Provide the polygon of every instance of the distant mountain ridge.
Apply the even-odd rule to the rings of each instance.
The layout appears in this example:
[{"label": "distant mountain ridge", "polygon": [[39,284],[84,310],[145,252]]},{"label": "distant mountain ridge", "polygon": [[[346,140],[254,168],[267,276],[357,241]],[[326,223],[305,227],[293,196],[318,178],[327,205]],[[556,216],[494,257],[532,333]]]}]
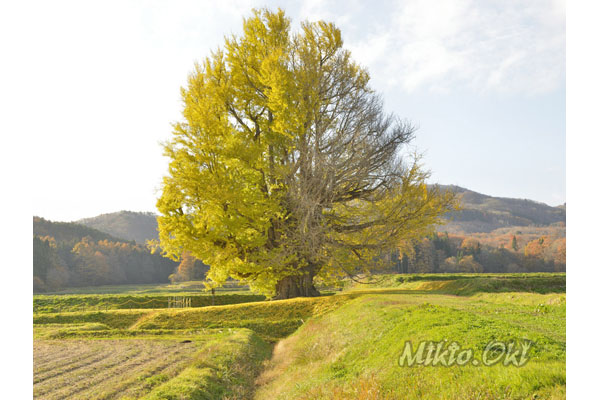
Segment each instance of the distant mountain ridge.
[{"label": "distant mountain ridge", "polygon": [[40,217],[34,216],[33,219],[33,235],[41,237],[49,236],[60,242],[75,243],[79,241],[84,237],[90,237],[96,241],[104,240],[124,242],[128,241],[118,236],[112,235],[104,231],[72,222],[53,222]]},{"label": "distant mountain ridge", "polygon": [[134,241],[139,244],[145,244],[147,240],[154,240],[158,239],[158,230],[156,216],[153,212],[149,212],[118,211],[120,212],[102,214],[98,216],[79,220],[75,222],[115,236]]},{"label": "distant mountain ridge", "polygon": [[499,228],[514,226],[546,226],[566,223],[566,204],[556,207],[531,200],[488,196],[455,185],[440,185],[440,188],[454,191],[461,196],[462,210],[450,213],[445,217],[450,221],[446,224],[439,227],[440,231],[472,233],[478,232],[487,233]]},{"label": "distant mountain ridge", "polygon": [[[440,232],[446,231],[450,233],[488,233],[500,228],[515,226],[547,226],[566,223],[566,205],[555,207],[531,200],[489,196],[454,185],[439,185],[440,189],[451,190],[462,196],[462,210],[447,214],[445,218],[448,222],[438,227]],[[120,211],[104,214],[94,217],[82,219],[75,222],[114,236],[144,244],[148,240],[158,239],[158,231],[156,214],[149,212]]]}]

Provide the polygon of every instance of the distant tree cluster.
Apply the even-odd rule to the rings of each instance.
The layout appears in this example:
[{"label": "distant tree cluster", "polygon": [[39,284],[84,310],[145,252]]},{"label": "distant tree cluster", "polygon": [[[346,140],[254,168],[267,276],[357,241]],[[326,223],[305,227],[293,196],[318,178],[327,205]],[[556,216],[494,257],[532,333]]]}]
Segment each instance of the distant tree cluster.
[{"label": "distant tree cluster", "polygon": [[558,235],[553,236],[545,235],[534,238],[519,239],[518,235],[503,235],[483,234],[478,237],[458,235],[450,235],[446,233],[436,233],[430,235],[422,240],[404,245],[398,253],[393,255],[391,261],[394,271],[402,273],[448,273],[491,272],[495,273],[510,272],[561,272],[566,270],[566,237]]},{"label": "distant tree cluster", "polygon": [[67,287],[118,284],[164,283],[176,267],[176,263],[157,254],[153,254],[145,247],[129,242],[112,241],[108,240],[95,240],[89,236],[85,236],[74,244],[70,241],[58,241],[52,236],[33,236],[33,284],[35,292],[52,290]]},{"label": "distant tree cluster", "polygon": [[204,279],[209,269],[209,267],[194,257],[188,252],[184,252],[182,255],[180,264],[178,265],[177,270],[173,274],[169,276],[169,280],[173,283],[178,282],[200,280]]}]

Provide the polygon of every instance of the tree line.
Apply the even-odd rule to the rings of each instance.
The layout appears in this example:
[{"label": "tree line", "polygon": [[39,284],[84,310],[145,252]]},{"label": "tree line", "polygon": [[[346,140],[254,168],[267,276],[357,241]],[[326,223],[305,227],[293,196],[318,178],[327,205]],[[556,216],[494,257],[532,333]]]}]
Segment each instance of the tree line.
[{"label": "tree line", "polygon": [[181,261],[174,272],[174,273],[169,276],[169,280],[173,283],[180,282],[201,280],[205,279],[206,274],[210,268],[200,260],[196,259],[190,252],[184,252],[181,257]]},{"label": "tree line", "polygon": [[113,241],[109,240],[94,240],[91,236],[86,236],[74,243],[70,241],[58,241],[52,236],[33,236],[33,284],[34,292],[50,291],[66,287],[91,286],[117,284],[134,284],[167,283],[170,275],[177,266],[176,262],[152,253],[145,247],[132,242]]},{"label": "tree line", "polygon": [[390,270],[400,273],[452,273],[456,272],[469,273],[487,272],[494,273],[541,272],[564,272],[566,267],[566,237],[543,235],[533,238],[526,236],[511,235],[495,236],[491,234],[487,234],[482,238],[444,233],[433,233],[419,241],[404,244],[399,250],[389,256]]},{"label": "tree line", "polygon": [[[148,247],[113,237],[102,232],[72,223],[57,223],[34,217],[33,256],[33,284],[35,293],[69,287],[105,285],[179,282],[205,279],[209,267],[189,252],[184,252],[177,262],[152,253]],[[416,273],[491,272],[495,273],[524,272],[565,271],[566,259],[566,242],[564,226],[535,228],[529,227],[499,229],[490,233],[465,234],[433,233],[423,238],[405,242],[379,260],[380,270],[401,273]]]}]

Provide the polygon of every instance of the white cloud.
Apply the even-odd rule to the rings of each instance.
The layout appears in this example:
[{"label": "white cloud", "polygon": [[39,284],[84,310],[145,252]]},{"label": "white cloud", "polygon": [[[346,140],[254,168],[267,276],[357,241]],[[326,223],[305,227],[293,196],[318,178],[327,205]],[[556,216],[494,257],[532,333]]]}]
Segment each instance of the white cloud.
[{"label": "white cloud", "polygon": [[489,91],[531,94],[548,92],[560,86],[564,81],[565,67],[565,10],[563,1],[524,1],[422,0],[407,0],[396,3],[390,15],[380,20],[381,26],[363,26],[367,34],[346,42],[357,60],[368,66],[374,77],[383,85],[397,85],[408,92],[423,88],[435,91],[459,86],[478,91]]},{"label": "white cloud", "polygon": [[299,12],[299,21],[298,22],[306,20],[311,21],[320,21],[318,20],[330,21],[340,25],[348,23],[350,18],[348,11],[356,8],[357,4],[356,0],[350,0],[346,1],[342,4],[337,3],[333,0],[303,0]]}]

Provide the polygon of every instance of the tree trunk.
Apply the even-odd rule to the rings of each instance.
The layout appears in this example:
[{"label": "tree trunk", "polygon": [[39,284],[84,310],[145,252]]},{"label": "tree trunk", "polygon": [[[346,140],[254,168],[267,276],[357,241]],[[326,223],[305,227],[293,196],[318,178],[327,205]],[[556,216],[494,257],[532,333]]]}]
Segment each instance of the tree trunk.
[{"label": "tree trunk", "polygon": [[321,295],[315,287],[313,283],[314,274],[314,270],[310,269],[305,274],[283,277],[276,285],[276,293],[275,300],[287,299],[297,297],[315,297]]}]

